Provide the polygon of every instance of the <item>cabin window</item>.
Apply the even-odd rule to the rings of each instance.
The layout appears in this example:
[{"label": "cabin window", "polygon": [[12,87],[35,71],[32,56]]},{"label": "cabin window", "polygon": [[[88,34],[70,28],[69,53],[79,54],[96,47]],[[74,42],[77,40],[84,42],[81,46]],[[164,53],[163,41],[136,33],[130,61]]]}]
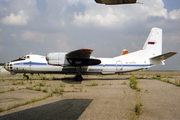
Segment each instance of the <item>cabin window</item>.
[{"label": "cabin window", "polygon": [[31,57],[29,56],[25,57],[28,59]]}]

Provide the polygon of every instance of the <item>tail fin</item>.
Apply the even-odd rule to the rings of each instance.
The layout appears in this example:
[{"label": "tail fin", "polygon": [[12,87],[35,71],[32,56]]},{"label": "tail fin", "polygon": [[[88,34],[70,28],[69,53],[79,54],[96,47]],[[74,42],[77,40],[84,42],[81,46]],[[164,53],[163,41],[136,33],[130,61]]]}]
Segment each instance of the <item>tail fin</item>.
[{"label": "tail fin", "polygon": [[131,61],[132,59],[142,61],[145,63],[147,63],[146,61],[148,60],[150,63],[151,67],[153,66],[160,65],[164,65],[164,61],[168,58],[178,53],[174,52],[170,52],[165,54],[162,54],[162,29],[158,28],[152,28],[150,33],[142,49],[143,50],[139,50],[134,52],[119,56],[113,58],[119,60],[124,60],[128,61],[129,60]]},{"label": "tail fin", "polygon": [[152,28],[150,33],[142,49],[146,51],[145,54],[146,52],[146,56],[150,57],[148,58],[153,57],[159,55],[163,54],[162,53],[162,29],[158,28]]}]

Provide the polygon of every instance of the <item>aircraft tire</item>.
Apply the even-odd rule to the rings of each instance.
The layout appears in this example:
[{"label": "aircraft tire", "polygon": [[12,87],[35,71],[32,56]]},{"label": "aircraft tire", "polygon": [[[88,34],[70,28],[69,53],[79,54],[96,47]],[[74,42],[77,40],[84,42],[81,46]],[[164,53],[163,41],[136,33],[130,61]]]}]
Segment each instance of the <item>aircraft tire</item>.
[{"label": "aircraft tire", "polygon": [[29,80],[29,76],[27,75],[26,75],[22,78],[28,80]]},{"label": "aircraft tire", "polygon": [[82,79],[83,79],[81,75],[76,75],[76,81],[82,81]]}]

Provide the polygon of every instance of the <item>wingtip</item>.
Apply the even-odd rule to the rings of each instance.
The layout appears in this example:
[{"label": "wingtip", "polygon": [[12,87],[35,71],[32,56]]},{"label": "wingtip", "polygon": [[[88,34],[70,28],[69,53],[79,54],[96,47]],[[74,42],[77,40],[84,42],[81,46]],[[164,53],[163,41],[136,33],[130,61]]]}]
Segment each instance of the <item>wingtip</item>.
[{"label": "wingtip", "polygon": [[170,52],[168,53],[177,54],[177,52],[176,52]]},{"label": "wingtip", "polygon": [[91,51],[93,49],[83,48],[82,49],[82,50],[86,50]]}]

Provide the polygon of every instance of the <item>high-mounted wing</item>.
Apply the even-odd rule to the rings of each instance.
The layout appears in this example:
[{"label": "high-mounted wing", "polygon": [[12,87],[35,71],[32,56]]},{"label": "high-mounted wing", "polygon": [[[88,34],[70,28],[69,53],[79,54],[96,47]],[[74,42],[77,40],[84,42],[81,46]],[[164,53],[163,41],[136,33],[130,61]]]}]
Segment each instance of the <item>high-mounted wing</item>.
[{"label": "high-mounted wing", "polygon": [[95,0],[96,3],[104,4],[109,5],[124,4],[129,4],[136,3],[137,0]]},{"label": "high-mounted wing", "polygon": [[70,64],[70,65],[77,66],[81,66],[92,65],[96,65],[101,63],[102,62],[98,59],[90,58],[91,54],[93,51],[94,50],[88,49],[80,49],[78,50],[77,50],[70,52],[66,54],[66,58]]},{"label": "high-mounted wing", "polygon": [[156,56],[150,59],[155,60],[165,60],[170,57],[178,53],[174,52],[168,52],[170,53],[161,54],[163,55]]},{"label": "high-mounted wing", "polygon": [[77,50],[70,52],[66,54],[66,58],[89,58],[90,57],[92,52],[94,51],[90,49],[80,49],[78,50]]}]

